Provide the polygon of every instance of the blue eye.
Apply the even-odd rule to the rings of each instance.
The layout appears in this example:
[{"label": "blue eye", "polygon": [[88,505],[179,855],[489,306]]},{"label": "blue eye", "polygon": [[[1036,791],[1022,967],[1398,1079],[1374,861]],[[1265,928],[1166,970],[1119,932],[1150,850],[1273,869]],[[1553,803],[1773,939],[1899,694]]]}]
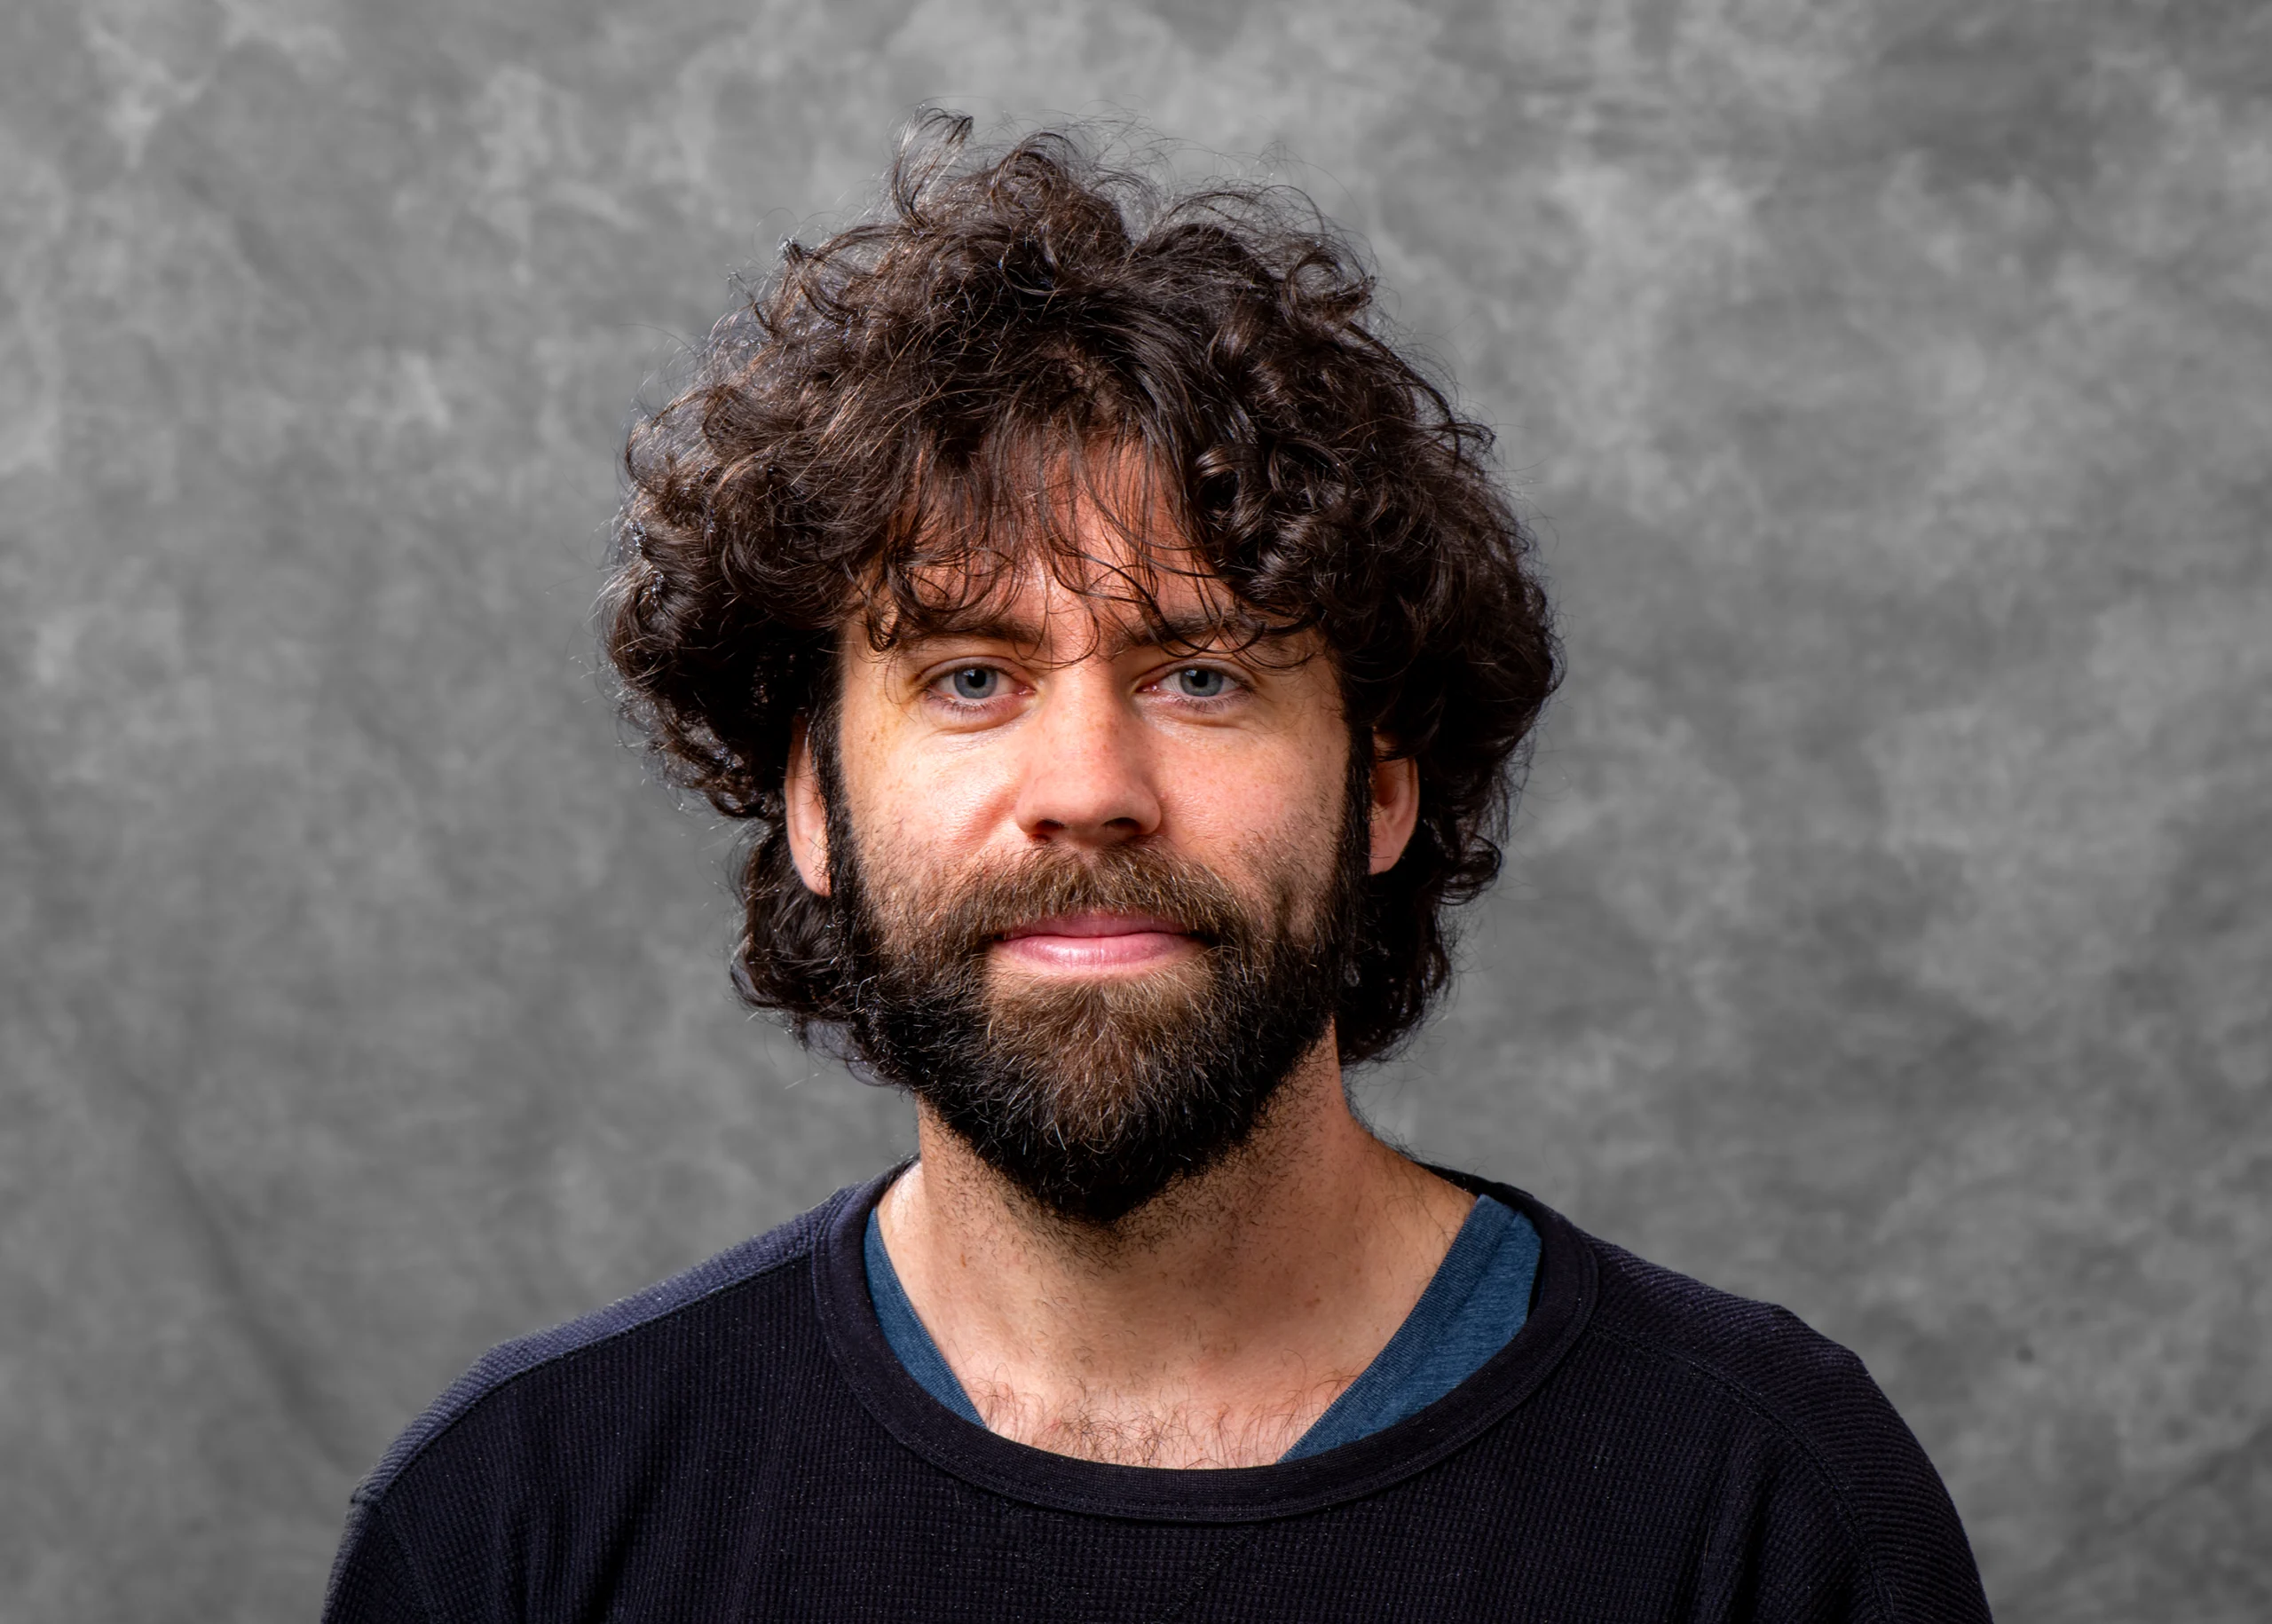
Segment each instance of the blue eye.
[{"label": "blue eye", "polygon": [[993,667],[971,666],[957,670],[950,674],[948,682],[954,698],[968,701],[982,701],[997,696],[1000,685],[1001,673]]},{"label": "blue eye", "polygon": [[1203,699],[1219,698],[1228,690],[1229,680],[1226,673],[1217,669],[1203,667],[1188,667],[1178,670],[1171,679],[1182,697]]}]

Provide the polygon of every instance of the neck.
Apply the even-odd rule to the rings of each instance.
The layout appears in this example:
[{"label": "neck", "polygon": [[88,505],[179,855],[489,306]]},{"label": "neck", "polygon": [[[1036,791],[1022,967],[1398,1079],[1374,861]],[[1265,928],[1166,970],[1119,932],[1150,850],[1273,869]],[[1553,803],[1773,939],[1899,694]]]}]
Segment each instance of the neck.
[{"label": "neck", "polygon": [[916,1310],[991,1431],[1056,1453],[1130,1464],[1191,1467],[1257,1464],[1279,1458],[1370,1361],[1419,1299],[1472,1200],[1376,1139],[1348,1111],[1329,1034],[1281,1088],[1249,1142],[1206,1175],[1179,1183],[1108,1229],[1066,1223],[1021,1196],[927,1110],[919,1109],[919,1161],[888,1190],[879,1213],[886,1244]]}]

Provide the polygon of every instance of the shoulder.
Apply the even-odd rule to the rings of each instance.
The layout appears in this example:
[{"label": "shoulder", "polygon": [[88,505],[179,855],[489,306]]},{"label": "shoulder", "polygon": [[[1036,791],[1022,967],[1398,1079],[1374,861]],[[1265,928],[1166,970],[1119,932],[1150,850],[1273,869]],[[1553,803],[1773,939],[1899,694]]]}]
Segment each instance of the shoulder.
[{"label": "shoulder", "polygon": [[[375,1502],[412,1468],[468,1431],[493,1432],[500,1424],[524,1434],[536,1414],[551,1414],[569,1426],[594,1424],[634,1391],[643,1411],[670,1390],[675,1372],[692,1382],[703,1374],[694,1367],[714,1345],[712,1320],[734,1320],[737,1332],[771,1331],[754,1344],[760,1347],[797,1333],[812,1296],[803,1270],[827,1221],[854,1193],[847,1189],[793,1220],[588,1315],[491,1348],[397,1439],[355,1493],[357,1502]],[[744,1336],[736,1336],[737,1346],[754,1345]]]},{"label": "shoulder", "polygon": [[1836,1454],[1844,1423],[1854,1412],[1891,1423],[1915,1447],[1858,1358],[1779,1305],[1743,1298],[1643,1259],[1625,1249],[1589,1234],[1527,1192],[1449,1169],[1432,1169],[1481,1196],[1494,1197],[1528,1220],[1542,1247],[1536,1297],[1564,1299],[1559,1313],[1542,1299],[1534,1308],[1584,1328],[1581,1339],[1621,1351],[1628,1378],[1680,1389],[1683,1402],[1724,1413],[1739,1413]]},{"label": "shoulder", "polygon": [[1858,1590],[1874,1598],[1874,1614],[1892,1619],[1986,1619],[1970,1547],[1941,1479],[1918,1441],[1858,1356],[1779,1305],[1739,1297],[1645,1260],[1613,1244],[1582,1235],[1598,1261],[1598,1294],[1588,1330],[1597,1347],[1684,1415],[1688,1426],[1714,1429],[1745,1462],[1746,1491],[1766,1526],[1803,1522],[1850,1549]]},{"label": "shoulder", "polygon": [[1590,1236],[1586,1238],[1599,1261],[1599,1293],[1593,1329],[1659,1361],[1689,1371],[1735,1404],[1797,1435],[1835,1434],[1839,1417],[1850,1408],[1891,1411],[1859,1358],[1779,1305],[1738,1297],[1644,1259],[1622,1248]]}]

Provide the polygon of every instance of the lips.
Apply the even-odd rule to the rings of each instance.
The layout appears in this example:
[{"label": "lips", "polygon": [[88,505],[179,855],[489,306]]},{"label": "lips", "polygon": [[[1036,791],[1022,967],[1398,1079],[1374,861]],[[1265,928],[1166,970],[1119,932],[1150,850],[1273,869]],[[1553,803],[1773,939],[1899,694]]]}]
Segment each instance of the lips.
[{"label": "lips", "polygon": [[1195,949],[1198,944],[1175,922],[1150,915],[1089,911],[1031,920],[1006,931],[997,940],[1000,955],[1025,968],[1045,974],[1101,974],[1142,970],[1175,959]]}]

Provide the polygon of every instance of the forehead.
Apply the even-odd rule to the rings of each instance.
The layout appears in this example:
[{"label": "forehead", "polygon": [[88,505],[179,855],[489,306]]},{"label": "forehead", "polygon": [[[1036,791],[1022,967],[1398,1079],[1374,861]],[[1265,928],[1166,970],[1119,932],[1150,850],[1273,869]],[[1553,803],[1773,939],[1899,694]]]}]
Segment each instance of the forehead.
[{"label": "forehead", "polygon": [[1114,451],[1055,462],[1020,500],[994,501],[980,511],[930,511],[912,525],[910,543],[880,562],[863,607],[869,643],[879,650],[962,635],[998,637],[1053,653],[1081,642],[1216,644],[1280,642],[1290,627],[1273,623],[1244,603],[1189,535],[1173,493],[1138,453]]}]

